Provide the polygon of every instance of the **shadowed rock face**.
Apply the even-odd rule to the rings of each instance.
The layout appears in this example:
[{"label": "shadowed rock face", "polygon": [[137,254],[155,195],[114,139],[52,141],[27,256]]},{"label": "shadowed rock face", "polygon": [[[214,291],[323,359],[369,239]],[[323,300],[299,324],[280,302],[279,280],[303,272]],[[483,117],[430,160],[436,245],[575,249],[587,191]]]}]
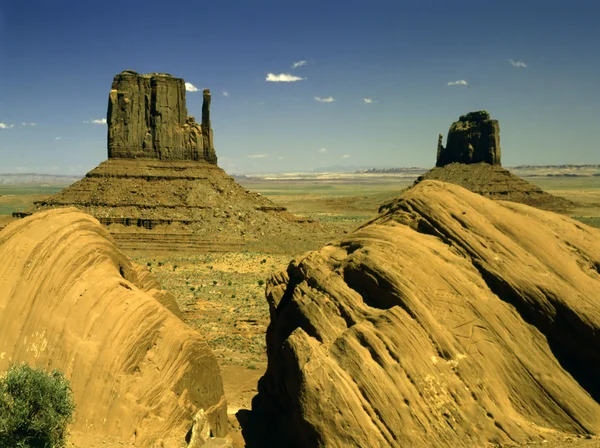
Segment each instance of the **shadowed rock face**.
[{"label": "shadowed rock face", "polygon": [[488,111],[477,111],[460,116],[459,121],[453,123],[449,129],[446,148],[442,146],[441,139],[438,139],[438,146],[436,167],[441,167],[453,163],[460,163],[467,164],[484,162],[493,165],[501,165],[500,135],[499,121],[491,119]]},{"label": "shadowed rock face", "polygon": [[210,90],[204,90],[204,99],[202,125],[196,123],[194,117],[187,116],[185,85],[184,80],[167,74],[156,73],[145,75],[127,70],[115,76],[110,93],[107,116],[108,130],[108,158],[148,158],[166,160],[203,160],[213,163],[217,162],[210,126]]},{"label": "shadowed rock face", "polygon": [[275,275],[266,284],[271,320],[267,333],[268,370],[259,383],[259,393],[244,424],[248,446],[397,447],[466,447],[532,443],[558,439],[566,433],[600,433],[600,296],[600,232],[568,218],[520,204],[492,201],[454,185],[426,180],[384,207],[380,215],[344,238],[293,261],[285,272]]}]

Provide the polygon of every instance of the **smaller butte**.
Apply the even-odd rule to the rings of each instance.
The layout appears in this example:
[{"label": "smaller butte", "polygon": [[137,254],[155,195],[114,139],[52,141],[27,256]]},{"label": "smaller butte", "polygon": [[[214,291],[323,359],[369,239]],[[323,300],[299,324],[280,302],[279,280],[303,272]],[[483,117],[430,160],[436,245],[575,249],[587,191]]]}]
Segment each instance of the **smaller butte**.
[{"label": "smaller butte", "polygon": [[451,124],[448,134],[445,148],[442,133],[438,139],[436,167],[421,176],[415,181],[414,186],[425,180],[435,180],[455,184],[488,198],[496,200],[504,200],[521,203],[542,209],[560,212],[566,212],[575,205],[569,200],[546,193],[538,187],[513,174],[501,166],[500,127],[498,121],[491,118],[489,112],[483,110],[460,115],[459,120]]}]

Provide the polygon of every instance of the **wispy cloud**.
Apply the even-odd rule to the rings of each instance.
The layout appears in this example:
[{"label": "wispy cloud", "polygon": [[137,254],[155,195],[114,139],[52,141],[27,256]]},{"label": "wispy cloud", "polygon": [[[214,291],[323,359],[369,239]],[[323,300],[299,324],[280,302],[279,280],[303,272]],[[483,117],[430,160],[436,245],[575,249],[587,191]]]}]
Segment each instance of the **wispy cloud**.
[{"label": "wispy cloud", "polygon": [[451,86],[458,85],[467,86],[468,84],[466,80],[458,80],[456,81],[447,82],[449,83],[446,85]]},{"label": "wispy cloud", "polygon": [[101,118],[103,119],[97,119],[85,120],[84,123],[101,124],[107,124],[107,119],[105,118]]},{"label": "wispy cloud", "polygon": [[364,98],[364,103],[370,104],[374,102],[372,98]]},{"label": "wispy cloud", "polygon": [[53,140],[59,141],[57,140],[62,140],[62,137],[58,136],[60,137],[55,137],[55,139]]},{"label": "wispy cloud", "polygon": [[191,92],[197,92],[199,89],[191,83],[187,82],[186,81],[185,86],[186,91]]},{"label": "wispy cloud", "polygon": [[326,103],[331,103],[335,101],[335,100],[332,96],[323,98],[315,96],[314,98],[317,102]]},{"label": "wispy cloud", "polygon": [[222,95],[226,97],[229,97],[229,92],[224,90],[223,92],[222,90]]},{"label": "wispy cloud", "polygon": [[319,151],[321,153],[327,153],[328,151],[328,149],[326,148],[320,148]]},{"label": "wispy cloud", "polygon": [[14,127],[14,124],[8,124],[0,122],[0,129],[10,129]]},{"label": "wispy cloud", "polygon": [[342,156],[342,159],[347,159],[351,157],[349,154],[346,154]]},{"label": "wispy cloud", "polygon": [[269,82],[294,82],[299,81],[305,79],[294,75],[283,73],[280,74],[268,73],[266,77],[266,81]]},{"label": "wispy cloud", "polygon": [[253,159],[261,159],[266,158],[269,156],[266,154],[251,154],[253,155],[249,155],[246,157]]},{"label": "wispy cloud", "polygon": [[292,64],[292,68],[294,68],[294,69],[299,67],[304,66],[308,64],[307,61],[303,60],[295,62]]},{"label": "wispy cloud", "polygon": [[27,123],[28,122],[23,122],[22,121],[21,126],[25,127],[26,126],[35,127],[36,125],[37,124],[33,122]]},{"label": "wispy cloud", "polygon": [[284,156],[280,156],[279,155],[278,160],[284,160]]},{"label": "wispy cloud", "polygon": [[509,61],[513,67],[520,68],[526,68],[527,66],[527,64],[525,62],[521,61],[516,61],[512,59],[509,59]]}]

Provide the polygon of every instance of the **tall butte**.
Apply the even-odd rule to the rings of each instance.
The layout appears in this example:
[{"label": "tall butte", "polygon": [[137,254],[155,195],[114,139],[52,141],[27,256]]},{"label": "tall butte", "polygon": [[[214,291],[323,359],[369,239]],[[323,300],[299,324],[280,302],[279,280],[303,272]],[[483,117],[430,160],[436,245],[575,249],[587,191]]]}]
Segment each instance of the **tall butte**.
[{"label": "tall butte", "polygon": [[210,163],[217,163],[210,120],[210,109],[211,95],[208,89],[203,90],[202,124],[197,124],[194,117],[187,115],[185,88],[185,80],[166,74],[155,73],[148,75],[140,75],[133,71],[127,70],[115,76],[109,96],[107,117],[108,129],[108,158],[146,158],[164,160],[204,160]]},{"label": "tall butte", "polygon": [[109,95],[107,118],[108,130],[108,158],[79,181],[57,194],[35,204],[29,210],[13,214],[20,217],[51,208],[73,206],[93,216],[106,225],[122,248],[206,250],[231,249],[238,246],[267,245],[277,246],[277,238],[285,238],[291,234],[301,239],[308,235],[319,245],[319,234],[325,239],[330,237],[322,226],[297,217],[258,194],[250,192],[238,184],[217,165],[210,115],[211,97],[209,89],[203,91],[202,119],[200,124],[187,114],[185,81],[170,75],[156,73],[145,75],[128,70],[115,76]]},{"label": "tall butte", "polygon": [[456,184],[488,198],[522,203],[542,209],[561,212],[573,207],[573,203],[566,199],[546,193],[538,187],[520,178],[501,166],[500,128],[498,120],[491,119],[489,112],[482,110],[461,115],[458,120],[451,125],[448,133],[446,147],[443,146],[443,134],[438,136],[436,167],[418,178],[414,186],[425,180],[436,180]]}]

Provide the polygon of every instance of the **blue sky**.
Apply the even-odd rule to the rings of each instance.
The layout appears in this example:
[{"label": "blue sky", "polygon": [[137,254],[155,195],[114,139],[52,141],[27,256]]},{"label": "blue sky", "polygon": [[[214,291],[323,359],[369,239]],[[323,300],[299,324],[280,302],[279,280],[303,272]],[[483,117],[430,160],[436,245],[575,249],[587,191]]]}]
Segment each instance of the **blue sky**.
[{"label": "blue sky", "polygon": [[[262,0],[177,1],[0,0],[0,172],[85,173],[106,158],[106,125],[92,122],[105,117],[112,76],[128,68],[142,73],[169,72],[200,88],[212,89],[212,121],[219,164],[230,173],[298,171],[333,165],[380,166],[433,166],[438,133],[446,134],[451,123],[467,111],[486,109],[500,122],[503,165],[532,164],[599,163],[600,87],[600,3],[595,0],[531,0],[491,2],[426,0],[416,1]],[[201,116],[201,91],[187,93],[189,115]],[[268,73],[303,78],[294,82],[268,82]]]}]

